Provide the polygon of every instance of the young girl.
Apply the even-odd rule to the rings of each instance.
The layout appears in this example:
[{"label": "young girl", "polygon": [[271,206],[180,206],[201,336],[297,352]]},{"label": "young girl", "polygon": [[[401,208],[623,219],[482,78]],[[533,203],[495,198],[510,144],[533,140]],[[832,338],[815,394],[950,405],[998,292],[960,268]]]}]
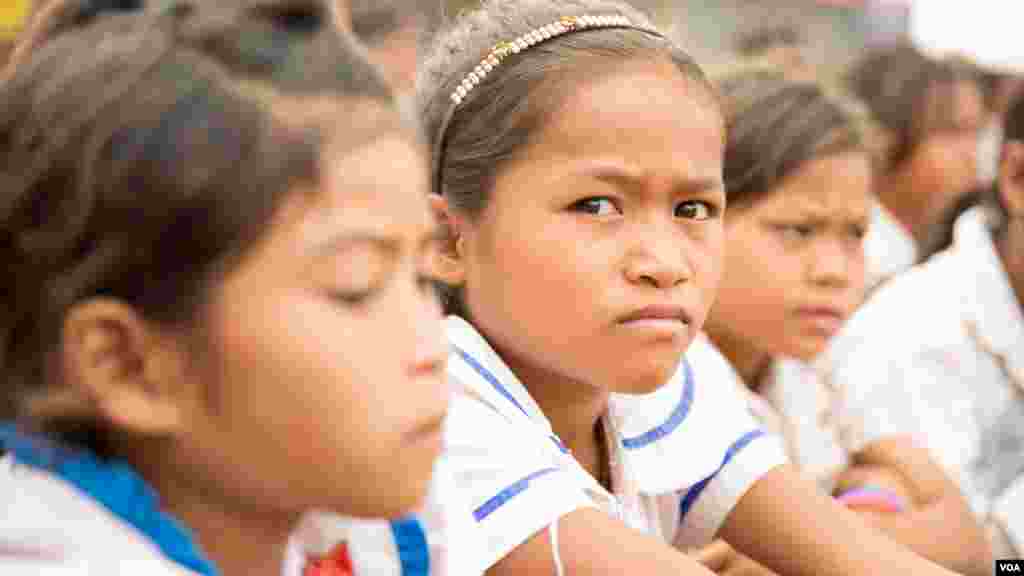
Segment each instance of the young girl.
[{"label": "young girl", "polygon": [[8,273],[0,307],[0,367],[4,380],[0,418],[15,420],[0,436],[13,457],[0,463],[0,571],[7,575],[60,569],[89,574],[343,574],[348,559],[343,545],[328,559],[308,558],[287,540],[302,512],[315,508],[356,516],[400,517],[421,505],[438,452],[448,395],[442,378],[446,350],[427,270],[431,219],[425,203],[424,160],[416,133],[405,127],[383,82],[316,4],[159,3],[150,11],[117,11],[108,3],[80,2],[52,25],[9,73],[0,90],[0,267]]},{"label": "young girl", "polygon": [[[871,170],[866,136],[857,123],[857,110],[829,97],[816,84],[788,81],[776,70],[762,68],[734,72],[720,82],[729,134],[725,155],[725,186],[729,209],[724,229],[729,252],[718,296],[706,324],[707,338],[698,339],[687,354],[697,373],[723,383],[732,380],[762,424],[785,437],[790,459],[829,493],[868,516],[897,540],[961,573],[989,573],[991,564],[983,535],[955,486],[928,459],[924,451],[896,437],[873,433],[876,422],[848,422],[824,380],[817,379],[810,367],[861,300],[864,275],[863,237],[867,228],[871,198]],[[942,525],[930,520],[943,517]]]},{"label": "young girl", "polygon": [[879,202],[872,217],[872,225],[865,244],[869,288],[903,271],[919,261],[921,248],[929,242],[939,216],[961,195],[971,190],[978,180],[977,141],[984,121],[985,111],[979,86],[969,69],[951,62],[931,60],[910,46],[900,45],[872,52],[852,68],[848,78],[851,91],[864,102],[877,122],[884,130],[886,144],[875,187]]},{"label": "young girl", "polygon": [[723,256],[722,215],[726,203],[721,179],[724,128],[719,108],[699,68],[637,12],[617,3],[600,1],[489,0],[445,30],[421,71],[421,102],[434,148],[435,207],[450,232],[436,267],[447,282],[448,334],[454,348],[448,372],[464,390],[452,407],[471,413],[450,427],[446,454],[455,470],[457,488],[470,498],[481,539],[481,568],[492,574],[694,574],[707,572],[667,543],[686,550],[721,534],[739,549],[783,574],[872,574],[904,569],[922,573],[945,573],[877,535],[782,464],[781,448],[759,431],[733,389],[705,380],[680,359],[702,324],[716,288]]},{"label": "young girl", "polygon": [[851,321],[846,330],[851,353],[834,359],[833,369],[837,383],[862,414],[878,411],[883,402],[900,406],[898,425],[922,438],[936,458],[958,482],[977,516],[985,522],[998,559],[1024,555],[1024,525],[1019,512],[1024,508],[1024,437],[1021,426],[1024,408],[1024,248],[1024,100],[1019,98],[1006,114],[998,180],[982,205],[963,214],[956,222],[954,245],[883,289]]}]

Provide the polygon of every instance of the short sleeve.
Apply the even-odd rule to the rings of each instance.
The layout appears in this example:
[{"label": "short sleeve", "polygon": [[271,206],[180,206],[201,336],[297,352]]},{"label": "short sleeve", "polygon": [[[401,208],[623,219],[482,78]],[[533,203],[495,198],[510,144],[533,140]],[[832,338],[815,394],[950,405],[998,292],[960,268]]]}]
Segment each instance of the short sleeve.
[{"label": "short sleeve", "polygon": [[531,429],[511,423],[486,404],[467,395],[459,394],[453,402],[446,433],[445,463],[463,500],[468,503],[476,534],[472,542],[480,548],[471,552],[476,559],[478,572],[482,572],[560,517],[580,508],[596,507],[582,486],[575,470],[563,465],[545,442],[551,441]]},{"label": "short sleeve", "polygon": [[683,492],[680,501],[680,524],[675,543],[677,547],[686,550],[705,545],[713,539],[742,496],[766,474],[787,461],[784,449],[778,437],[767,433],[757,428],[752,428],[733,442],[724,456],[721,467],[715,474]]}]

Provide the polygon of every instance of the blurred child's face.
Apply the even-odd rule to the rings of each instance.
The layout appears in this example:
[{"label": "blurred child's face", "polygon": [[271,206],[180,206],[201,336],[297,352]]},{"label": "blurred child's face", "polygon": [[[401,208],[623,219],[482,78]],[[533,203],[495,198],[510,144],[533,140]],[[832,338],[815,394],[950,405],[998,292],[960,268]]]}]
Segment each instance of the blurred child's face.
[{"label": "blurred child's face", "polygon": [[[926,117],[922,120],[928,133],[917,146],[907,161],[908,177],[914,188],[914,193],[923,207],[929,223],[935,222],[956,199],[978,184],[977,139],[985,120],[985,110],[981,93],[974,82],[959,82],[948,87],[934,90],[926,107]],[[939,105],[939,98],[951,98],[952,107]],[[940,114],[944,117],[931,117]]]},{"label": "blurred child's face", "polygon": [[464,299],[472,320],[515,372],[525,379],[532,376],[566,378],[614,391],[648,392],[666,383],[703,321],[718,283],[723,248],[721,214],[725,204],[722,183],[723,128],[720,113],[703,87],[689,80],[668,62],[633,61],[589,79],[571,78],[564,85],[574,90],[553,112],[523,151],[498,173],[489,204],[477,218],[461,227],[461,254],[465,268]]},{"label": "blurred child's face", "polygon": [[384,72],[392,85],[401,94],[409,94],[415,89],[416,68],[418,52],[419,27],[414,18],[410,18],[400,28],[373,42],[368,45],[370,57]]},{"label": "blurred child's face", "polygon": [[862,299],[864,283],[864,257],[862,241],[868,222],[871,182],[869,161],[863,153],[850,152],[813,159],[783,181],[776,189],[746,205],[731,207],[726,222],[727,262],[720,290],[708,322],[709,328],[763,353],[809,360],[821,351]]},{"label": "blurred child's face", "polygon": [[325,175],[318,190],[294,192],[283,204],[266,234],[216,289],[204,317],[209,353],[200,356],[195,369],[210,397],[209,407],[196,409],[187,440],[189,460],[213,479],[209,490],[245,505],[257,502],[289,511],[314,507],[356,516],[393,516],[411,511],[425,495],[434,461],[441,447],[441,429],[449,398],[442,374],[446,348],[440,324],[440,309],[424,275],[434,227],[428,211],[425,159],[404,137],[386,136],[350,150],[336,150],[325,158]]}]

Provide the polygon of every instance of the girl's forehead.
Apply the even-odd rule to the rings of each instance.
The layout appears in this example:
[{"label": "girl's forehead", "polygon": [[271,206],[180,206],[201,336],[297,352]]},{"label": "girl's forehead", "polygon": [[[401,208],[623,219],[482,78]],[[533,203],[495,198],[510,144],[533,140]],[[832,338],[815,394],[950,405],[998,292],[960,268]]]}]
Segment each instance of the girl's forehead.
[{"label": "girl's forehead", "polygon": [[573,74],[557,84],[548,117],[550,124],[559,126],[557,132],[570,134],[580,127],[597,127],[609,132],[633,127],[657,117],[669,121],[663,128],[669,129],[681,123],[692,123],[713,119],[722,127],[723,123],[720,111],[708,89],[695,80],[686,77],[670,63],[633,60],[587,77],[583,71]]}]

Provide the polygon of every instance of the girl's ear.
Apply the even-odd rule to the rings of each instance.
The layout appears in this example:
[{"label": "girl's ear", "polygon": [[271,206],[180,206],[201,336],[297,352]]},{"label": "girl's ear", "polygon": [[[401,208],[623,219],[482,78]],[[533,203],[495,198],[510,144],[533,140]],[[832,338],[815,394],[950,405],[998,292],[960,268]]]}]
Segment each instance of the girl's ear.
[{"label": "girl's ear", "polygon": [[431,194],[429,198],[430,207],[438,223],[444,231],[444,237],[441,248],[437,253],[434,270],[440,280],[450,286],[458,286],[463,283],[465,276],[464,256],[465,258],[464,239],[461,229],[461,221],[454,213],[448,199],[438,194]]},{"label": "girl's ear", "polygon": [[94,299],[74,305],[65,318],[61,347],[63,373],[68,392],[92,406],[101,419],[124,431],[153,436],[167,436],[179,432],[187,413],[182,379],[180,351],[170,338],[136,313],[131,307],[110,299]]},{"label": "girl's ear", "polygon": [[999,191],[1002,196],[1001,200],[1012,218],[1024,218],[1024,142],[1015,140],[1004,143],[999,175]]}]

